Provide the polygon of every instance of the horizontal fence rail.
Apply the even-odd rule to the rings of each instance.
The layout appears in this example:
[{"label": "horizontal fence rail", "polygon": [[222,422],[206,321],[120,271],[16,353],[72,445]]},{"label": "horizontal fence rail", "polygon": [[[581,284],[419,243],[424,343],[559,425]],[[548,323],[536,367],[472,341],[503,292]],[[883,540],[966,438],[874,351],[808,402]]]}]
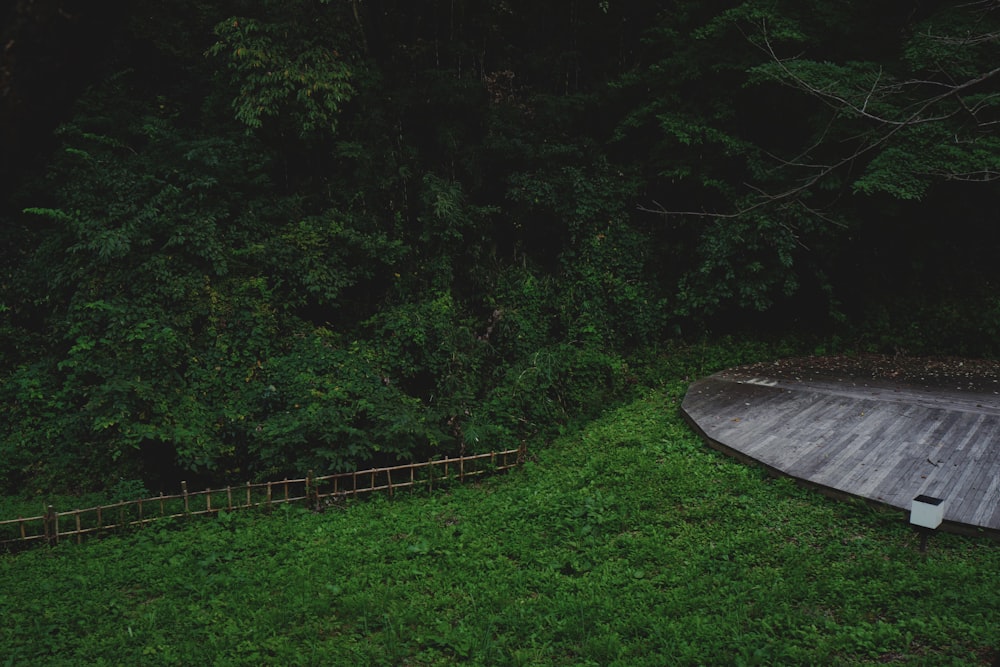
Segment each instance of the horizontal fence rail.
[{"label": "horizontal fence rail", "polygon": [[527,452],[522,448],[508,450],[320,476],[310,473],[303,479],[289,479],[189,492],[185,481],[181,483],[181,493],[133,500],[69,511],[58,511],[50,504],[43,515],[0,521],[0,551],[10,551],[40,544],[56,545],[62,540],[73,539],[78,543],[88,536],[99,536],[165,519],[174,519],[254,508],[270,508],[279,504],[302,503],[317,511],[353,496],[383,491],[389,494],[408,489],[425,488],[429,491],[442,484],[511,469],[524,462]]}]

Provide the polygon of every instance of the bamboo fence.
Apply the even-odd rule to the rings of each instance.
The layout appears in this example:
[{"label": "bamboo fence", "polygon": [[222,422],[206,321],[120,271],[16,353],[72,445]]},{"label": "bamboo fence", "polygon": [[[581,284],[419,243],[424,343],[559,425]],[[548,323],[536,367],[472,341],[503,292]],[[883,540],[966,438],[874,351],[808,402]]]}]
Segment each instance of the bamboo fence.
[{"label": "bamboo fence", "polygon": [[81,509],[58,511],[51,505],[46,506],[44,515],[0,521],[0,551],[12,551],[40,544],[54,545],[67,538],[80,543],[86,536],[99,536],[131,528],[140,527],[159,520],[184,518],[254,508],[268,509],[280,504],[301,503],[317,511],[353,496],[385,490],[391,497],[397,491],[424,487],[430,492],[438,485],[514,468],[524,461],[526,453],[523,448],[349,472],[316,477],[311,472],[304,478],[256,483],[190,492],[183,481],[180,494],[158,496]]}]

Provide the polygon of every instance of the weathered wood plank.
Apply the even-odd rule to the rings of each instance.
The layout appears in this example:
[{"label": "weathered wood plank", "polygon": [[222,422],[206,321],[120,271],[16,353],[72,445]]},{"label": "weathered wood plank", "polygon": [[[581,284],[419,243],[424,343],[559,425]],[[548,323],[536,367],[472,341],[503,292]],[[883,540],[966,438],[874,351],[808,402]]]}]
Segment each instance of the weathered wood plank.
[{"label": "weathered wood plank", "polygon": [[1000,530],[1000,503],[998,503],[993,510],[993,511],[989,518],[979,525],[994,530]]},{"label": "weathered wood plank", "polygon": [[[897,424],[901,424],[903,428],[896,430],[887,430],[883,436],[887,442],[875,448],[875,453],[867,463],[870,467],[866,479],[848,478],[844,483],[853,492],[864,497],[871,497],[878,494],[880,487],[894,485],[896,480],[889,477],[901,460],[911,460],[922,455],[925,449],[914,442],[921,424],[916,420],[897,420]],[[943,420],[935,420],[932,439],[945,439],[961,422],[962,413],[949,413]]]},{"label": "weathered wood plank", "polygon": [[974,513],[972,524],[1000,528],[1000,515],[991,520],[991,516],[1000,506],[1000,476],[997,472],[1000,468],[1000,448],[993,444],[991,457],[989,463],[983,466],[983,470],[989,476],[989,484],[983,494],[981,503]]},{"label": "weathered wood plank", "polygon": [[977,506],[979,496],[973,492],[969,485],[978,469],[980,454],[989,443],[989,439],[995,438],[998,430],[996,424],[988,430],[989,437],[971,438],[969,444],[962,451],[963,457],[953,457],[953,467],[952,474],[945,478],[936,494],[949,502],[945,514],[946,518],[958,521],[966,522],[972,518],[962,512],[963,508],[968,509],[969,504],[966,500],[975,499]]},{"label": "weathered wood plank", "polygon": [[899,460],[887,479],[887,483],[880,488],[873,490],[872,495],[875,500],[906,509],[913,498],[921,494],[918,490],[932,464],[927,463],[926,458],[922,459],[916,456]]},{"label": "weathered wood plank", "polygon": [[966,490],[963,494],[962,504],[958,509],[959,514],[968,514],[974,517],[978,512],[987,495],[992,482],[997,478],[993,451],[993,443],[1000,429],[1000,423],[988,436],[976,439],[981,443],[981,447],[973,457],[973,472],[970,476],[965,486]]},{"label": "weathered wood plank", "polygon": [[862,383],[832,380],[799,380],[742,373],[738,370],[720,373],[693,384],[681,406],[685,414],[711,442],[745,459],[759,461],[770,469],[830,489],[908,510],[913,497],[922,493],[947,498],[946,519],[960,527],[977,527],[1000,530],[1000,394],[964,391],[959,388],[940,389],[883,382]]}]

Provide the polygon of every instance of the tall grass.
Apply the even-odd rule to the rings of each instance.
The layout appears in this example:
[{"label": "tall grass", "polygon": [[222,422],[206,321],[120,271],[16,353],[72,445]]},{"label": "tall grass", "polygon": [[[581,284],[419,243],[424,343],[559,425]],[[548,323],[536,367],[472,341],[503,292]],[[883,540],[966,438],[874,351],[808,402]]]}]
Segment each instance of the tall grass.
[{"label": "tall grass", "polygon": [[903,516],[827,499],[724,457],[706,448],[677,414],[684,383],[677,374],[579,430],[537,450],[537,459],[512,474],[442,491],[352,502],[317,513],[294,507],[149,527],[130,535],[0,557],[0,661],[12,665],[518,665],[989,664],[1000,645],[1000,550],[988,540],[936,534],[924,555]]}]

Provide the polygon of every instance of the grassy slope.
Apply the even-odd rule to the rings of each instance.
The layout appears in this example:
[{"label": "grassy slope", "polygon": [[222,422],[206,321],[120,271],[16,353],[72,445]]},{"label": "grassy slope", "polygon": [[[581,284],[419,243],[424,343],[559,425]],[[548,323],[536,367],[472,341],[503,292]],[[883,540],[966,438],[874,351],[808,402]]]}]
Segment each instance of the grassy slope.
[{"label": "grassy slope", "polygon": [[242,515],[143,530],[132,536],[0,557],[0,659],[8,664],[81,665],[301,665],[432,664],[603,665],[826,663],[982,664],[1000,647],[1000,550],[990,542],[944,535],[934,537],[924,558],[902,516],[828,500],[728,460],[703,446],[676,413],[683,382],[653,390],[538,453],[539,460],[508,476],[427,496],[376,499],[317,514],[294,508],[268,515]]}]

